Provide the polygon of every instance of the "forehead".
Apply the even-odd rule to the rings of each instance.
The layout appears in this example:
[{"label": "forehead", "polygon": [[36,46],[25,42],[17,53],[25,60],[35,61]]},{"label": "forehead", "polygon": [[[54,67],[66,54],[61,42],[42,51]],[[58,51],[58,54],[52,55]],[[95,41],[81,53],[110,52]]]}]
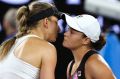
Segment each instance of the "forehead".
[{"label": "forehead", "polygon": [[73,28],[69,27],[70,30],[73,31],[81,33],[81,32],[76,30]]},{"label": "forehead", "polygon": [[81,32],[74,29],[70,27],[69,26],[70,31],[71,31],[77,34],[85,34]]},{"label": "forehead", "polygon": [[54,16],[49,17],[52,19],[50,20],[58,21],[58,18]]}]

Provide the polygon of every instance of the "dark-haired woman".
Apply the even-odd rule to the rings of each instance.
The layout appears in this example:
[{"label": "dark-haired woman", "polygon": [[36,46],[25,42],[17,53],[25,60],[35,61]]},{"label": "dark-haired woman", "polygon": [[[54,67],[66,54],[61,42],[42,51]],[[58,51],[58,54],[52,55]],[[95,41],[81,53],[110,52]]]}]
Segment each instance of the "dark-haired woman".
[{"label": "dark-haired woman", "polygon": [[63,46],[71,50],[74,57],[74,60],[69,63],[67,70],[67,79],[115,79],[115,77],[111,70],[107,64],[104,60],[97,52],[97,50],[99,50],[105,45],[105,41],[103,36],[101,36],[101,32],[99,23],[98,23],[97,19],[90,15],[85,14],[76,16],[77,17],[71,17],[68,15],[64,14],[63,17],[63,18],[66,22],[69,27],[68,31],[66,33],[65,31],[64,37]]}]

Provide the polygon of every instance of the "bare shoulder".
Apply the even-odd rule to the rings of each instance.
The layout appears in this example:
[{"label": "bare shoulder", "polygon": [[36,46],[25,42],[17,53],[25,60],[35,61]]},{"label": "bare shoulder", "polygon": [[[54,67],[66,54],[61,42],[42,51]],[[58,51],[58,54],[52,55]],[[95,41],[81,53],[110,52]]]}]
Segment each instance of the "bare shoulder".
[{"label": "bare shoulder", "polygon": [[15,50],[15,52],[14,52],[16,57],[21,59],[30,64],[31,64],[36,67],[39,68],[41,67],[41,63],[43,58],[45,58],[47,60],[51,59],[56,61],[56,50],[54,46],[48,42],[44,40],[34,37],[32,37],[22,42]]},{"label": "bare shoulder", "polygon": [[[47,41],[37,38],[32,38],[30,44],[31,42],[31,45],[34,45],[34,50],[37,50],[37,53],[40,53],[41,56],[49,58],[51,57],[55,57],[56,55],[56,49],[54,45]],[[33,41],[33,44],[32,43]]]},{"label": "bare shoulder", "polygon": [[[102,56],[98,54],[95,54],[93,55],[88,59],[87,64],[89,67],[92,67],[96,65],[101,66],[103,66],[103,65],[108,67],[109,68],[108,64],[106,62]],[[94,63],[95,65],[93,65]]]},{"label": "bare shoulder", "polygon": [[37,50],[37,52],[45,52],[49,51],[49,52],[53,51],[57,51],[56,50],[55,46],[50,43],[47,41],[37,38],[33,37],[35,38],[30,38],[28,41],[28,46],[32,48],[31,49]]},{"label": "bare shoulder", "polygon": [[91,56],[86,63],[86,68],[88,73],[90,73],[90,76],[94,78],[95,79],[115,79],[115,77],[111,70],[109,66],[106,62],[101,55],[97,54],[95,54]]}]

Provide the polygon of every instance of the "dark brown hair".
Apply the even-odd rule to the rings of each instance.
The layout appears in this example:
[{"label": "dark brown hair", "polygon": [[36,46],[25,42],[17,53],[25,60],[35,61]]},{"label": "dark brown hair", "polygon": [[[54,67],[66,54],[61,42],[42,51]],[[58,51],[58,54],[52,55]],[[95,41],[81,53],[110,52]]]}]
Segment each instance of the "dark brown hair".
[{"label": "dark brown hair", "polygon": [[96,50],[98,51],[102,49],[102,48],[106,43],[105,36],[101,35],[100,34],[99,40],[97,42],[93,43],[91,41],[91,46]]},{"label": "dark brown hair", "polygon": [[16,16],[18,24],[19,25],[18,32],[15,37],[12,38],[2,43],[0,47],[0,60],[2,60],[7,54],[12,46],[15,42],[16,38],[18,38],[27,34],[30,29],[35,28],[36,28],[37,22],[39,21],[31,23],[32,24],[28,26],[27,21],[30,19],[28,18],[35,14],[43,10],[45,10],[51,7],[53,7],[53,5],[52,4],[43,2],[35,1],[36,2],[32,2],[29,6],[23,6],[18,9],[17,14],[17,18]]},{"label": "dark brown hair", "polygon": [[[90,41],[89,46],[89,47],[98,51],[102,49],[102,48],[106,43],[105,37],[102,33],[99,38],[99,40],[94,43]],[[87,37],[83,32],[83,36],[84,38]]]}]

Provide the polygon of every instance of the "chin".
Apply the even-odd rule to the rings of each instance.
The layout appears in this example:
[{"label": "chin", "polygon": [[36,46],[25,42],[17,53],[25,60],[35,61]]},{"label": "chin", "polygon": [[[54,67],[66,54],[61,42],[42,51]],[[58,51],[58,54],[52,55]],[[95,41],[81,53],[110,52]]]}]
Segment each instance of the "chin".
[{"label": "chin", "polygon": [[67,48],[69,48],[65,41],[64,40],[62,45]]},{"label": "chin", "polygon": [[72,49],[72,45],[69,44],[65,41],[64,40],[62,44],[65,48]]}]

